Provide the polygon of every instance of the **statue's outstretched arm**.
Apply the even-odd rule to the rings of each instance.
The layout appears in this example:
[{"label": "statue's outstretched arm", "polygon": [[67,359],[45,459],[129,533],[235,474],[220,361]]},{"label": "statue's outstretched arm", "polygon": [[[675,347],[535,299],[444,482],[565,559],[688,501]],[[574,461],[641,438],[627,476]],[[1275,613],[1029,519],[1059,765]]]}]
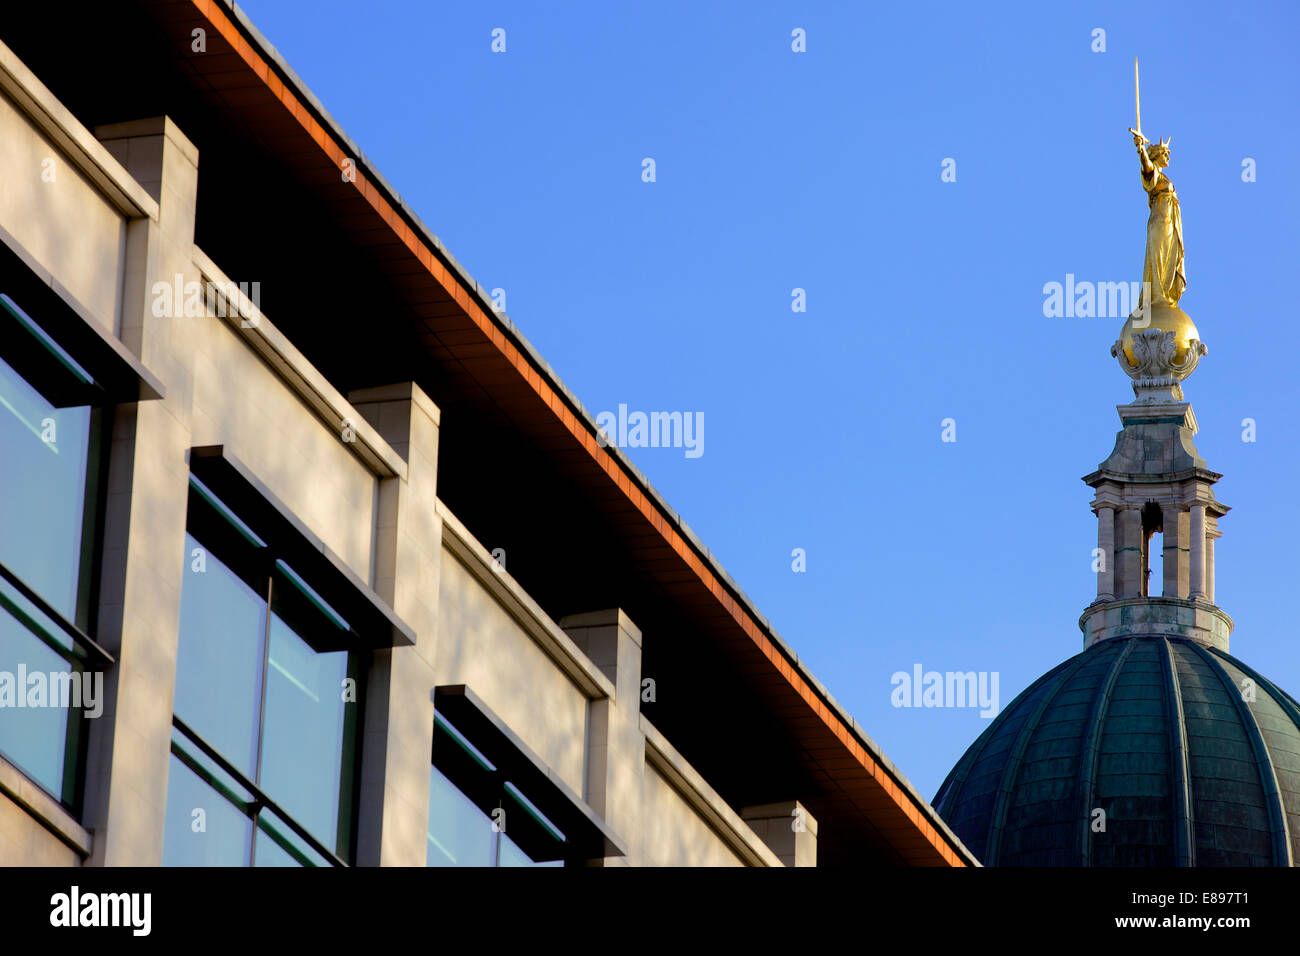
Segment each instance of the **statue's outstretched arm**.
[{"label": "statue's outstretched arm", "polygon": [[1147,144],[1144,142],[1137,145],[1137,149],[1139,157],[1141,170],[1144,177],[1150,177],[1155,169],[1154,165],[1150,159],[1147,150]]}]

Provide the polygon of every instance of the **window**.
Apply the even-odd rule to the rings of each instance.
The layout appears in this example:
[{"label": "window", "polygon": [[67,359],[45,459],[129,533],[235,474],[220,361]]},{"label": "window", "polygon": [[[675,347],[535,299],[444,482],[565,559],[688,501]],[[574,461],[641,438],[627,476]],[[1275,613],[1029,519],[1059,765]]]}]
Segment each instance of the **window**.
[{"label": "window", "polygon": [[191,480],[174,708],[175,722],[163,862],[169,865],[333,865],[351,860],[354,840],[363,655],[350,647],[351,625],[269,544],[195,476]]},{"label": "window", "polygon": [[42,596],[62,615],[84,626],[90,562],[85,559],[89,543],[85,518],[94,505],[86,499],[96,491],[87,480],[94,413],[89,407],[57,408],[0,358],[0,442],[5,458],[0,497],[0,552],[6,565]]},{"label": "window", "polygon": [[79,811],[86,719],[102,711],[103,667],[112,660],[87,637],[91,616],[97,508],[101,493],[99,466],[103,416],[90,405],[84,388],[95,380],[7,295],[0,295],[0,538],[0,753],[72,811]]},{"label": "window", "polygon": [[427,866],[562,866],[567,853],[566,837],[506,776],[440,713],[435,719],[426,856]]},{"label": "window", "polygon": [[1160,505],[1153,501],[1147,501],[1142,510],[1142,543],[1140,560],[1143,573],[1140,580],[1140,595],[1145,597],[1161,593],[1161,583],[1163,579],[1163,513]]}]

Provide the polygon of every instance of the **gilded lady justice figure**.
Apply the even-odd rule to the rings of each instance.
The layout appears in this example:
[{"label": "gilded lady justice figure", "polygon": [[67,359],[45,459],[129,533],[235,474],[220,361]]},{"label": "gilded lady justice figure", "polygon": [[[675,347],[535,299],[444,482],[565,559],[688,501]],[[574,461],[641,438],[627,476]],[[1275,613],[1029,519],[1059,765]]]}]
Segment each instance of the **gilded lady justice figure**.
[{"label": "gilded lady justice figure", "polygon": [[[1142,293],[1137,308],[1129,315],[1111,351],[1133,382],[1134,393],[1142,403],[1182,402],[1180,382],[1192,373],[1207,350],[1192,320],[1178,305],[1186,287],[1183,234],[1179,201],[1173,185],[1162,171],[1170,163],[1169,139],[1151,143],[1141,133],[1139,100],[1136,127],[1130,129],[1139,155],[1141,182],[1148,196],[1149,214],[1146,235]],[[1135,96],[1137,100],[1137,61],[1134,62]]]},{"label": "gilded lady justice figure", "polygon": [[1162,300],[1175,308],[1186,286],[1183,237],[1180,208],[1174,186],[1161,170],[1168,166],[1170,160],[1169,139],[1151,144],[1140,132],[1140,102],[1137,91],[1137,62],[1135,58],[1135,99],[1137,106],[1137,128],[1128,130],[1133,134],[1140,161],[1142,185],[1148,196],[1149,214],[1143,271],[1144,307],[1147,289],[1154,303]]}]

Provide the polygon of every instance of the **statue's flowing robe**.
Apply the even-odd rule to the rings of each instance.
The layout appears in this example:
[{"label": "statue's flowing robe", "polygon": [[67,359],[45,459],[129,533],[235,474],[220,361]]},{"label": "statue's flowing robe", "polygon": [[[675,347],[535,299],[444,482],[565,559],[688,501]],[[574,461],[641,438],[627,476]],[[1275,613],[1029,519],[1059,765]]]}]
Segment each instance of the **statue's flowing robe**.
[{"label": "statue's flowing robe", "polygon": [[1143,277],[1155,300],[1163,299],[1175,307],[1186,286],[1182,224],[1179,202],[1172,183],[1158,170],[1153,169],[1151,174],[1142,173],[1142,185],[1148,196],[1150,213],[1148,222]]}]

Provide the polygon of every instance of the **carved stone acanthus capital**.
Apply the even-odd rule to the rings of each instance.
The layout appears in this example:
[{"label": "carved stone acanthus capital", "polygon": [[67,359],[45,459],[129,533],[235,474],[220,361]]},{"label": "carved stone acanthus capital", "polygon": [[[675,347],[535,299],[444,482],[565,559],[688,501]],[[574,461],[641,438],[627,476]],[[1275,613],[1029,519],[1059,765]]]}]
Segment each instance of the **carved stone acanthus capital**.
[{"label": "carved stone acanthus capital", "polygon": [[1111,346],[1111,354],[1116,357],[1122,369],[1133,381],[1134,391],[1140,396],[1152,390],[1167,390],[1176,398],[1181,400],[1180,382],[1190,376],[1198,365],[1201,357],[1207,353],[1207,347],[1197,339],[1190,339],[1180,361],[1175,361],[1180,346],[1174,332],[1155,328],[1134,331],[1131,341],[1131,348],[1136,364],[1130,364],[1121,339]]}]

